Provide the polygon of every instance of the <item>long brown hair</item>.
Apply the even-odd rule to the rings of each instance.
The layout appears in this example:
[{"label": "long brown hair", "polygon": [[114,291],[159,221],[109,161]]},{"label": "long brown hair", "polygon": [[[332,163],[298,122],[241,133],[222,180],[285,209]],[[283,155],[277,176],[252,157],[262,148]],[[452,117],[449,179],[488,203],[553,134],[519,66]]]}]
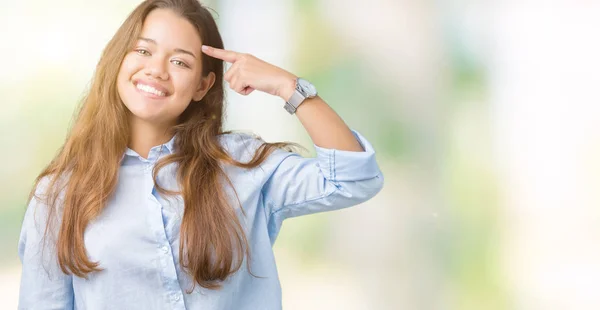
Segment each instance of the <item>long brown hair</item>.
[{"label": "long brown hair", "polygon": [[[100,59],[88,93],[82,101],[66,140],[58,154],[36,179],[30,198],[37,197],[36,190],[44,178],[49,180],[43,200],[50,210],[44,236],[58,231],[56,246],[59,266],[64,273],[86,278],[89,273],[100,271],[99,262],[90,261],[85,248],[84,232],[88,224],[100,214],[116,188],[121,158],[127,146],[129,135],[128,112],[117,93],[116,80],[120,65],[140,34],[144,20],[153,9],[162,8],[174,11],[195,26],[203,44],[223,49],[223,42],[211,13],[196,0],[149,0],[143,2],[130,14],[107,45]],[[154,168],[153,177],[157,191],[164,195],[182,195],[185,208],[181,225],[180,264],[189,273],[200,286],[213,289],[219,288],[223,280],[240,269],[245,256],[250,262],[250,253],[246,236],[234,208],[230,205],[222,183],[232,186],[220,164],[225,163],[244,168],[257,167],[275,149],[289,145],[284,143],[265,143],[260,146],[250,161],[246,163],[239,162],[230,157],[219,141],[219,136],[225,133],[222,128],[224,94],[223,81],[223,61],[210,57],[203,57],[203,77],[214,71],[216,78],[214,85],[200,102],[192,102],[179,118],[178,124],[171,129],[176,136],[174,153],[160,159]],[[156,182],[159,169],[172,163],[178,164],[177,181],[182,191],[176,192],[164,189]],[[57,231],[58,222],[49,219],[61,217],[60,226]]]}]

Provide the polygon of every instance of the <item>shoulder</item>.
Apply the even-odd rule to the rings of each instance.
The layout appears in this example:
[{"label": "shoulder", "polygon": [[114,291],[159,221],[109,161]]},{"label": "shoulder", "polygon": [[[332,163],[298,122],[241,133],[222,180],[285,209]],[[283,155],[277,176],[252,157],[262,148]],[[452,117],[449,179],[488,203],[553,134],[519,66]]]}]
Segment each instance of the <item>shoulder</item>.
[{"label": "shoulder", "polygon": [[[69,176],[63,175],[54,180],[55,176],[53,175],[48,175],[43,177],[35,184],[30,196],[24,218],[30,218],[36,222],[44,222],[52,209],[56,209],[55,215],[59,217],[62,213],[63,206],[61,202],[64,200],[66,184]],[[53,201],[55,205],[51,205]]]},{"label": "shoulder", "polygon": [[[262,159],[258,165],[265,170],[270,170],[269,167],[276,167],[287,158],[291,157],[303,157],[295,150],[302,148],[294,143],[270,143],[265,141],[257,135],[243,132],[230,132],[221,136],[220,139],[221,144],[225,151],[235,160],[242,163],[248,163],[257,155],[257,151],[266,151],[268,155]],[[262,148],[263,144],[266,148]]]},{"label": "shoulder", "polygon": [[43,235],[46,229],[46,225],[50,219],[49,216],[54,213],[53,220],[57,220],[59,216],[57,212],[52,213],[52,208],[48,203],[49,198],[51,195],[50,186],[52,186],[52,176],[44,176],[35,184],[30,195],[25,212],[23,216],[21,232],[19,248],[20,253],[23,249],[22,248],[25,244],[28,235],[39,236]]},{"label": "shoulder", "polygon": [[70,175],[70,174],[64,173],[59,176],[53,175],[47,175],[43,177],[34,185],[35,187],[31,192],[35,194],[31,198],[31,200],[44,201],[47,199],[50,194],[54,193],[58,190],[58,196],[60,197],[64,196],[65,186],[66,188]]},{"label": "shoulder", "polygon": [[219,136],[219,141],[224,150],[234,159],[238,161],[245,162],[251,160],[255,153],[258,148],[266,142],[263,139],[256,135],[250,133],[240,132],[229,132]]}]

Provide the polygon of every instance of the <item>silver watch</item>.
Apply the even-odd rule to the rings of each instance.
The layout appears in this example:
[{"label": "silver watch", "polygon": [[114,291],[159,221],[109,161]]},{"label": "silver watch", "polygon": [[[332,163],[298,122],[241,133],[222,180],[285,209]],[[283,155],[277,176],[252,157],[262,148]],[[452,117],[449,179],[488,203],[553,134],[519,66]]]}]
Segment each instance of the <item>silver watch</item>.
[{"label": "silver watch", "polygon": [[289,112],[290,114],[294,114],[300,105],[305,99],[309,98],[313,98],[317,95],[317,91],[314,85],[307,81],[301,78],[296,78],[296,87],[294,92],[288,101],[284,105],[285,110]]}]

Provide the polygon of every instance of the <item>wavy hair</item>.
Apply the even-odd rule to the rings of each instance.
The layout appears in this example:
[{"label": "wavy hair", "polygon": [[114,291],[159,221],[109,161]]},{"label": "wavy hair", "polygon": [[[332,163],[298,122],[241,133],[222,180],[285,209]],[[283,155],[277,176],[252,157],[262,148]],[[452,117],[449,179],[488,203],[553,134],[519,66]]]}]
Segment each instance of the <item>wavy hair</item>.
[{"label": "wavy hair", "polygon": [[[152,10],[159,8],[172,10],[195,26],[202,41],[206,45],[223,48],[223,42],[214,19],[208,9],[195,0],[149,0],[143,2],[129,15],[105,48],[99,61],[88,92],[81,102],[64,144],[55,157],[36,179],[29,198],[38,197],[36,190],[44,178],[50,179],[42,201],[49,207],[44,239],[50,233],[58,233],[55,242],[59,265],[64,273],[86,278],[89,273],[101,271],[99,263],[90,260],[85,249],[84,232],[88,224],[100,214],[116,188],[120,163],[129,138],[128,110],[122,102],[117,91],[116,78],[125,55],[131,50],[141,31],[144,20]],[[222,168],[222,163],[244,168],[258,167],[276,148],[286,148],[290,143],[263,143],[256,151],[250,161],[245,163],[234,160],[225,150],[218,137],[226,133],[222,130],[224,97],[223,78],[224,61],[210,57],[203,57],[203,77],[214,71],[217,80],[200,102],[192,102],[180,116],[178,122],[171,130],[176,137],[174,153],[160,159],[154,168],[153,177],[157,191],[164,195],[181,195],[184,203],[184,215],[181,223],[179,252],[181,265],[201,287],[212,289],[220,288],[223,280],[240,269],[245,256],[249,267],[250,253],[247,239],[236,212],[227,197],[223,184],[233,187]],[[177,165],[177,181],[182,191],[177,192],[166,190],[156,182],[159,169],[173,163]],[[62,221],[50,221],[54,217]],[[62,176],[68,176],[62,183]]]}]

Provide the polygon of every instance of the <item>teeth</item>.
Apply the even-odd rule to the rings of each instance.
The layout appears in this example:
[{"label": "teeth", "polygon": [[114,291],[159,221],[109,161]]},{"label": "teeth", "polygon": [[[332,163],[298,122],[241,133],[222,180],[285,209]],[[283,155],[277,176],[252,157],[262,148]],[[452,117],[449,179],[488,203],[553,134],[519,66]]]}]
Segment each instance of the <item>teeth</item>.
[{"label": "teeth", "polygon": [[135,86],[139,89],[145,92],[153,94],[159,96],[166,96],[166,94],[165,93],[154,88],[150,86],[139,83]]}]

